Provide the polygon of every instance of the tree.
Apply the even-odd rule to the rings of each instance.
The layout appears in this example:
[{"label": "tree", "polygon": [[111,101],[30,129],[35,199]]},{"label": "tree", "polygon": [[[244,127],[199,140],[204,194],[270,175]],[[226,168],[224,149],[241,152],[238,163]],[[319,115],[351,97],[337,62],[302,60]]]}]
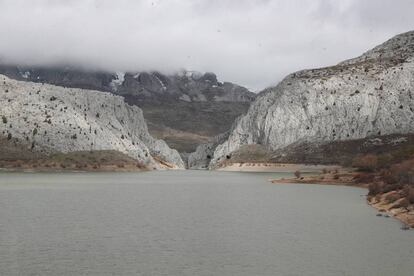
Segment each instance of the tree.
[{"label": "tree", "polygon": [[7,124],[8,121],[6,116],[3,115],[2,118],[3,123],[6,124]]},{"label": "tree", "polygon": [[297,170],[297,171],[294,172],[295,177],[299,179],[301,175],[301,172]]}]

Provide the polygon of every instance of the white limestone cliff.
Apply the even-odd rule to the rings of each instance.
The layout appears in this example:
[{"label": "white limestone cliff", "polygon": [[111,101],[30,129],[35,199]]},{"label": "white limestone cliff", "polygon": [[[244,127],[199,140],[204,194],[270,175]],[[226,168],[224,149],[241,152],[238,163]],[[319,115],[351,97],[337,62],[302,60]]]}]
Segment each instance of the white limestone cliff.
[{"label": "white limestone cliff", "polygon": [[82,89],[67,88],[44,84],[12,80],[0,74],[0,134],[11,139],[15,139],[26,144],[29,150],[46,153],[79,151],[112,150],[119,151],[145,164],[156,168],[160,167],[158,160],[168,163],[177,168],[184,168],[184,164],[178,152],[169,148],[164,141],[155,139],[149,135],[141,109],[135,106],[131,106],[125,103],[123,98],[109,93],[96,91],[86,91]]},{"label": "white limestone cliff", "polygon": [[214,152],[210,166],[214,166],[225,159],[231,158],[231,153],[246,144],[260,144],[266,146],[270,151],[280,149],[295,143],[306,142],[326,142],[364,138],[369,136],[393,134],[402,134],[414,132],[414,32],[409,32],[397,36],[359,57],[355,59],[346,61],[335,66],[318,69],[301,71],[290,75],[275,87],[267,89],[251,106],[247,114],[243,116],[235,122],[226,141],[217,146]]}]

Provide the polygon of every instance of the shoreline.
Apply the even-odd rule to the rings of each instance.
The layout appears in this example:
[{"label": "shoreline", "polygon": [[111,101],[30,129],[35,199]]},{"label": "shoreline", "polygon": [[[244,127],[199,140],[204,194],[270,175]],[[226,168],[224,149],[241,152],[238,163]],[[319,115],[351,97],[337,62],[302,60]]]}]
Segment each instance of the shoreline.
[{"label": "shoreline", "polygon": [[380,199],[377,199],[374,197],[370,199],[367,198],[368,205],[378,210],[379,214],[378,215],[382,213],[386,213],[390,216],[395,218],[402,222],[404,225],[414,229],[414,209],[412,204],[411,207],[411,211],[406,208],[401,206],[399,201],[391,203],[387,201],[387,197],[396,192],[391,190],[391,192],[380,195]]},{"label": "shoreline", "polygon": [[78,172],[135,172],[170,169],[181,169],[174,164],[168,163],[158,156],[152,156],[154,162],[146,164],[127,155],[119,151],[107,150],[101,150],[99,151],[76,151],[64,153],[57,152],[48,155],[8,156],[0,156],[0,168],[4,171],[42,172],[63,172],[67,171]]},{"label": "shoreline", "polygon": [[146,169],[140,168],[133,166],[129,166],[119,167],[115,165],[109,166],[102,166],[97,168],[91,167],[76,168],[76,166],[64,168],[56,167],[38,167],[34,168],[29,166],[13,167],[0,167],[0,173],[5,172],[9,173],[12,172],[35,173],[64,173],[68,172],[75,173],[101,172],[144,172],[151,171],[150,169]]},{"label": "shoreline", "polygon": [[[279,179],[273,179],[269,181],[274,184],[302,184],[343,186],[363,188],[368,190],[368,186],[372,183],[357,183],[354,178],[359,174],[353,170],[342,168],[343,169],[333,172],[321,173],[320,175],[304,176],[299,178]],[[414,228],[414,205],[412,204],[407,207],[401,207],[401,199],[393,202],[389,202],[389,197],[398,193],[395,191],[391,191],[372,198],[366,196],[366,201],[368,205],[378,210],[377,216],[383,216],[382,213],[386,213],[386,216],[394,217],[402,223],[402,229],[407,230],[410,228]]]},{"label": "shoreline", "polygon": [[214,170],[218,171],[241,172],[283,172],[292,173],[296,171],[300,171],[304,173],[314,173],[321,172],[324,170],[335,170],[340,169],[340,166],[334,165],[313,165],[301,164],[279,163],[269,163],[265,162],[261,163],[248,162],[244,163],[233,163],[219,167]]},{"label": "shoreline", "polygon": [[[355,170],[334,165],[315,165],[297,164],[275,163],[234,163],[228,166],[216,169],[216,171],[231,172],[262,172],[289,173],[300,172],[297,178],[293,176],[290,178],[270,179],[269,181],[274,184],[304,184],[319,185],[342,186],[354,187],[367,189],[372,182],[364,183],[355,181],[359,174]],[[35,173],[63,173],[68,172],[73,173],[108,172],[147,172],[152,170],[137,163],[112,164],[98,165],[85,164],[81,167],[72,164],[64,168],[57,165],[53,166],[42,164],[25,163],[20,161],[13,161],[4,166],[0,167],[0,173],[4,172],[8,173],[12,172]],[[378,216],[382,216],[382,212],[387,214],[383,216],[390,216],[395,218],[403,223],[403,229],[414,228],[414,205],[404,206],[400,206],[402,198],[390,202],[390,198],[399,194],[395,190],[372,197],[366,196],[367,204],[378,210]],[[163,169],[175,169],[167,167]]]},{"label": "shoreline", "polygon": [[19,172],[104,172],[142,172],[156,170],[177,170],[181,169],[172,164],[166,162],[157,156],[153,156],[154,164],[144,164],[123,154],[123,153],[111,151],[97,151],[93,152],[81,152],[59,153],[50,156],[37,158],[0,160],[0,171]]},{"label": "shoreline", "polygon": [[354,179],[357,173],[351,169],[341,168],[342,169],[329,170],[325,173],[321,172],[317,175],[305,175],[298,178],[290,178],[272,179],[271,182],[275,184],[316,184],[320,185],[341,186],[347,186],[363,188],[368,189],[369,183],[355,183]]},{"label": "shoreline", "polygon": [[97,167],[89,165],[85,167],[69,166],[64,168],[56,166],[55,167],[47,166],[42,166],[32,167],[34,166],[4,167],[5,166],[0,167],[0,173],[5,172],[12,172],[35,173],[63,173],[67,172],[76,173],[90,173],[97,172],[95,173],[103,172],[101,173],[110,172],[148,172],[152,171],[175,170],[182,170],[182,169],[169,166],[165,166],[164,164],[160,164],[160,168],[157,169],[148,167],[141,167],[140,165],[132,164],[128,164],[123,166],[115,165],[101,165]]}]

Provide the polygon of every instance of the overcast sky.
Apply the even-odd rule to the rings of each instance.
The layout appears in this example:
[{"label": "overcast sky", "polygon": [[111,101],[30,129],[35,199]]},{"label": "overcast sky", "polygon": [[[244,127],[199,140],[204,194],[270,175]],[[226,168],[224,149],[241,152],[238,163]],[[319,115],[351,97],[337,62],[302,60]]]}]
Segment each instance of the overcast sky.
[{"label": "overcast sky", "polygon": [[62,63],[81,66],[91,69],[104,69],[114,71],[132,71],[155,70],[168,73],[181,69],[216,72],[220,80],[232,81],[256,91],[277,83],[287,74],[297,70],[331,65],[356,56],[399,33],[414,29],[414,0],[226,0],[29,0],[0,0],[0,59],[4,62],[43,65]]}]

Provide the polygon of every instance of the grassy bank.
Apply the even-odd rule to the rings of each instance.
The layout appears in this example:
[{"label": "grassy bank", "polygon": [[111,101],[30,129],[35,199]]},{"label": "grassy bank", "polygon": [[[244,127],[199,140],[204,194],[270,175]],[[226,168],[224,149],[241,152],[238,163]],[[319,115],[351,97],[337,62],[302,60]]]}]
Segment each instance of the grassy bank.
[{"label": "grassy bank", "polygon": [[51,154],[47,156],[38,156],[19,159],[8,159],[2,158],[0,161],[0,168],[11,170],[46,171],[60,171],[64,170],[77,171],[143,171],[150,170],[145,165],[120,152],[114,151],[78,151],[76,152]]}]

